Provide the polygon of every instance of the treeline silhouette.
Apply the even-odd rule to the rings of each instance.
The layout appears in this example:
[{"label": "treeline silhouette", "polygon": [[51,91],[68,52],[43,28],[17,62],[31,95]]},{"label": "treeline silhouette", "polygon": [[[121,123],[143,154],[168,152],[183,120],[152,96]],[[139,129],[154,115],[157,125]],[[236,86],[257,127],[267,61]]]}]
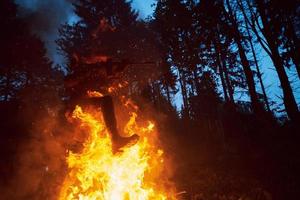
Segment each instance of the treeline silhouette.
[{"label": "treeline silhouette", "polygon": [[[11,180],[18,170],[17,159],[21,154],[17,146],[28,143],[37,135],[35,127],[41,118],[58,118],[63,127],[68,127],[64,114],[74,102],[84,96],[87,90],[106,91],[108,87],[121,83],[126,83],[113,95],[125,95],[131,97],[145,112],[150,104],[154,110],[151,116],[156,120],[168,153],[173,154],[178,166],[174,178],[180,189],[187,191],[187,199],[216,199],[242,199],[251,198],[294,199],[298,195],[299,177],[299,150],[297,150],[300,118],[299,109],[292,86],[292,80],[286,71],[295,69],[295,80],[300,83],[300,6],[298,1],[260,0],[157,0],[153,15],[146,20],[139,19],[138,14],[131,6],[130,2],[123,0],[112,1],[108,0],[95,1],[85,0],[78,0],[73,3],[75,14],[80,18],[77,22],[63,24],[59,30],[58,51],[65,59],[61,66],[53,64],[47,57],[43,41],[31,32],[29,23],[18,16],[17,7],[13,0],[1,0],[0,5],[0,23],[2,27],[0,33],[0,102],[1,120],[0,124],[1,138],[0,185],[11,187]],[[270,66],[260,61],[261,57],[259,49],[263,49],[272,62],[281,86],[284,111],[278,112],[278,103],[271,99],[263,77],[262,71]],[[21,195],[19,199],[32,198],[38,199],[48,196],[37,189]],[[61,134],[62,129],[52,129],[54,136]],[[174,107],[178,102],[182,102],[182,108]],[[201,184],[196,181],[203,180]]]}]

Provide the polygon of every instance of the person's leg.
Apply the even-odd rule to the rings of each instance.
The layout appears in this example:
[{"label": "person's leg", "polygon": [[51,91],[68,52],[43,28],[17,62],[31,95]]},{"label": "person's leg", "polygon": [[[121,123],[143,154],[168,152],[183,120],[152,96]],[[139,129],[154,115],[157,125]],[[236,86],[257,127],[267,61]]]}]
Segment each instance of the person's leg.
[{"label": "person's leg", "polygon": [[102,107],[101,108],[105,124],[111,135],[113,148],[113,152],[118,152],[123,147],[131,143],[133,143],[137,141],[139,137],[137,135],[133,135],[129,137],[121,137],[118,131],[117,127],[117,123],[115,115],[113,101],[111,96],[103,96],[105,97],[100,97],[90,98],[90,102],[94,105]]},{"label": "person's leg", "polygon": [[101,97],[100,105],[102,110],[103,117],[105,122],[105,124],[111,134],[112,139],[113,141],[117,140],[120,136],[117,129],[117,123],[115,115],[113,102],[111,97],[109,96],[103,96],[105,97]]}]

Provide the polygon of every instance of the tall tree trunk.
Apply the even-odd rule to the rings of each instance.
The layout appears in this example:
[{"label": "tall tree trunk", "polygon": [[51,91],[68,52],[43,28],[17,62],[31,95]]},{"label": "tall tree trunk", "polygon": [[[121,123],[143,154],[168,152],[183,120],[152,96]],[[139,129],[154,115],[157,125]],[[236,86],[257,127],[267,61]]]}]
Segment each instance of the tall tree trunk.
[{"label": "tall tree trunk", "polygon": [[[238,29],[238,26],[236,20],[234,19],[232,10],[228,0],[226,0],[229,11],[228,15],[228,19],[231,21],[232,25],[233,34],[235,42],[238,46],[238,50],[241,61],[242,66],[246,77],[246,81],[248,86],[252,109],[253,109],[253,112],[257,114],[262,112],[262,109],[257,96],[255,85],[254,77],[248,59],[247,59],[245,51],[241,42],[242,38]],[[225,8],[224,11],[226,12]]]},{"label": "tall tree trunk", "polygon": [[284,105],[285,105],[288,116],[293,120],[298,120],[299,116],[299,113],[297,104],[295,100],[294,96],[288,77],[284,68],[283,63],[280,57],[279,53],[277,49],[273,49],[273,47],[271,47],[270,46],[273,57],[272,59],[279,77],[283,91],[283,95]]},{"label": "tall tree trunk", "polygon": [[229,102],[229,99],[227,90],[227,86],[224,76],[224,72],[223,67],[221,62],[220,53],[220,49],[218,43],[217,45],[217,41],[214,41],[215,52],[216,56],[216,63],[219,71],[219,75],[220,77],[223,90],[225,102]]},{"label": "tall tree trunk", "polygon": [[[220,40],[219,37],[220,36],[219,31],[219,26],[217,26],[217,33],[215,37],[216,37],[216,40],[214,40],[215,46],[216,49],[218,53],[217,58],[219,62],[221,77],[221,79],[224,79],[224,84],[226,87],[225,91],[229,91],[228,92],[229,97],[227,101],[228,102],[234,103],[233,90],[229,77],[229,76],[226,63],[226,55],[222,49],[221,46],[222,45]],[[224,78],[223,76],[224,73]],[[223,81],[222,84],[223,86]]]},{"label": "tall tree trunk", "polygon": [[261,17],[262,23],[264,27],[264,33],[263,31],[264,36],[266,39],[270,49],[272,55],[271,58],[273,62],[280,80],[281,86],[283,90],[283,97],[284,103],[287,113],[291,120],[295,121],[299,120],[299,113],[297,104],[287,75],[284,66],[283,61],[280,55],[277,44],[276,43],[277,39],[273,34],[271,30],[268,25],[266,13],[265,15],[265,6],[262,1],[258,0],[256,0],[257,7]]},{"label": "tall tree trunk", "polygon": [[221,77],[221,82],[223,90],[225,102],[229,102],[230,101],[227,90],[227,85],[225,80],[223,66],[220,64],[218,64],[220,79]]},{"label": "tall tree trunk", "polygon": [[168,85],[165,85],[167,97],[167,100],[170,105],[172,105],[171,99],[170,90]]},{"label": "tall tree trunk", "polygon": [[[260,84],[261,88],[262,88],[263,96],[268,113],[269,112],[271,111],[270,106],[268,101],[268,97],[267,97],[265,88],[263,83],[262,76],[262,72],[261,74],[260,69],[258,63],[258,62],[255,51],[254,46],[252,42],[252,39],[249,29],[247,21],[245,24],[246,24],[246,30],[248,35],[250,46],[254,60],[254,61],[256,68]],[[244,18],[246,18],[245,14],[243,11]]]},{"label": "tall tree trunk", "polygon": [[181,89],[182,97],[183,101],[183,105],[184,113],[187,114],[188,114],[188,100],[187,93],[186,82],[184,72],[182,70],[178,69],[179,75],[179,81]]},{"label": "tall tree trunk", "polygon": [[247,58],[244,50],[240,40],[241,39],[237,38],[235,40],[238,46],[238,50],[241,61],[246,78],[247,86],[248,84],[249,93],[251,101],[252,108],[254,112],[254,113],[258,113],[261,111],[261,107],[258,99],[256,91],[254,78],[252,70],[251,70],[249,62]]},{"label": "tall tree trunk", "polygon": [[225,55],[220,56],[222,57],[223,66],[224,70],[224,74],[227,86],[228,87],[228,91],[231,103],[235,104],[234,103],[234,94],[231,82],[229,78],[228,69],[227,70],[226,60],[224,56]]},{"label": "tall tree trunk", "polygon": [[269,112],[271,111],[266,92],[265,87],[263,83],[262,76],[262,74],[260,70],[256,56],[256,54],[253,46],[252,41],[250,41],[250,45],[252,53],[254,59],[255,67],[256,65],[257,74],[262,90],[264,101],[267,108],[268,113]]},{"label": "tall tree trunk", "polygon": [[195,90],[196,90],[196,94],[199,94],[197,88],[197,87],[199,83],[199,78],[197,72],[197,68],[196,65],[193,71],[194,81],[193,79]]}]

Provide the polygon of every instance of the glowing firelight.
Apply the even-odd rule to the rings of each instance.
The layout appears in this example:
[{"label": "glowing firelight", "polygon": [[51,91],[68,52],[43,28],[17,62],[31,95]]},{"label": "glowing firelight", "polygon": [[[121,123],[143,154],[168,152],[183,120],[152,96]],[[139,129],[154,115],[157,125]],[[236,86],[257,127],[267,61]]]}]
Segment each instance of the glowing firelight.
[{"label": "glowing firelight", "polygon": [[128,135],[136,134],[140,135],[140,140],[135,145],[123,148],[123,153],[113,154],[111,140],[102,117],[99,113],[77,106],[73,112],[72,118],[79,121],[80,130],[88,132],[89,136],[86,140],[80,153],[69,152],[67,158],[68,172],[61,189],[58,200],[75,200],[73,199],[85,200],[155,200],[176,199],[173,185],[169,183],[166,173],[163,173],[165,163],[163,158],[164,154],[163,150],[157,147],[157,140],[155,127],[154,123],[149,121],[143,128],[136,123],[137,113],[131,111],[131,116],[127,124],[124,128],[124,134]]},{"label": "glowing firelight", "polygon": [[88,90],[87,93],[88,97],[102,97],[105,96],[101,93],[97,91],[92,91]]}]

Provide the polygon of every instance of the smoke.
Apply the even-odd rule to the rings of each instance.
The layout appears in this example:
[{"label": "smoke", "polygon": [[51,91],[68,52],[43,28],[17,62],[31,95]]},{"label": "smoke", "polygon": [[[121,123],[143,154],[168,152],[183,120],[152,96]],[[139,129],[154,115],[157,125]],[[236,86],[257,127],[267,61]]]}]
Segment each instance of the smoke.
[{"label": "smoke", "polygon": [[[48,57],[55,63],[61,64],[65,60],[57,53],[57,47],[55,41],[59,37],[58,30],[61,24],[68,23],[77,22],[78,18],[74,12],[72,4],[73,0],[14,0],[19,7],[18,11],[19,16],[25,19],[29,25],[33,33],[38,35],[44,42],[47,50]],[[133,8],[139,10],[140,18],[145,18],[152,13],[154,8],[150,6],[156,1],[151,0],[146,2],[139,0],[134,0],[132,3]]]},{"label": "smoke", "polygon": [[62,105],[51,99],[53,101],[52,105],[46,105],[43,107],[34,105],[33,106],[29,99],[21,104],[22,110],[21,108],[16,117],[21,119],[24,124],[24,130],[19,134],[24,136],[17,141],[16,140],[15,154],[12,159],[13,165],[13,172],[6,184],[1,188],[0,186],[1,199],[7,200],[12,199],[54,199],[64,178],[65,166],[66,144],[69,140],[70,133],[64,122],[60,113],[63,109]]},{"label": "smoke", "polygon": [[58,37],[58,30],[61,25],[67,22],[69,23],[77,20],[75,13],[73,11],[72,0],[16,0],[16,4],[18,5],[18,15],[23,18],[28,23],[30,27],[32,32],[40,37],[44,41],[47,51],[49,58],[55,63],[61,63],[62,59],[57,52],[57,47],[55,41]]}]

